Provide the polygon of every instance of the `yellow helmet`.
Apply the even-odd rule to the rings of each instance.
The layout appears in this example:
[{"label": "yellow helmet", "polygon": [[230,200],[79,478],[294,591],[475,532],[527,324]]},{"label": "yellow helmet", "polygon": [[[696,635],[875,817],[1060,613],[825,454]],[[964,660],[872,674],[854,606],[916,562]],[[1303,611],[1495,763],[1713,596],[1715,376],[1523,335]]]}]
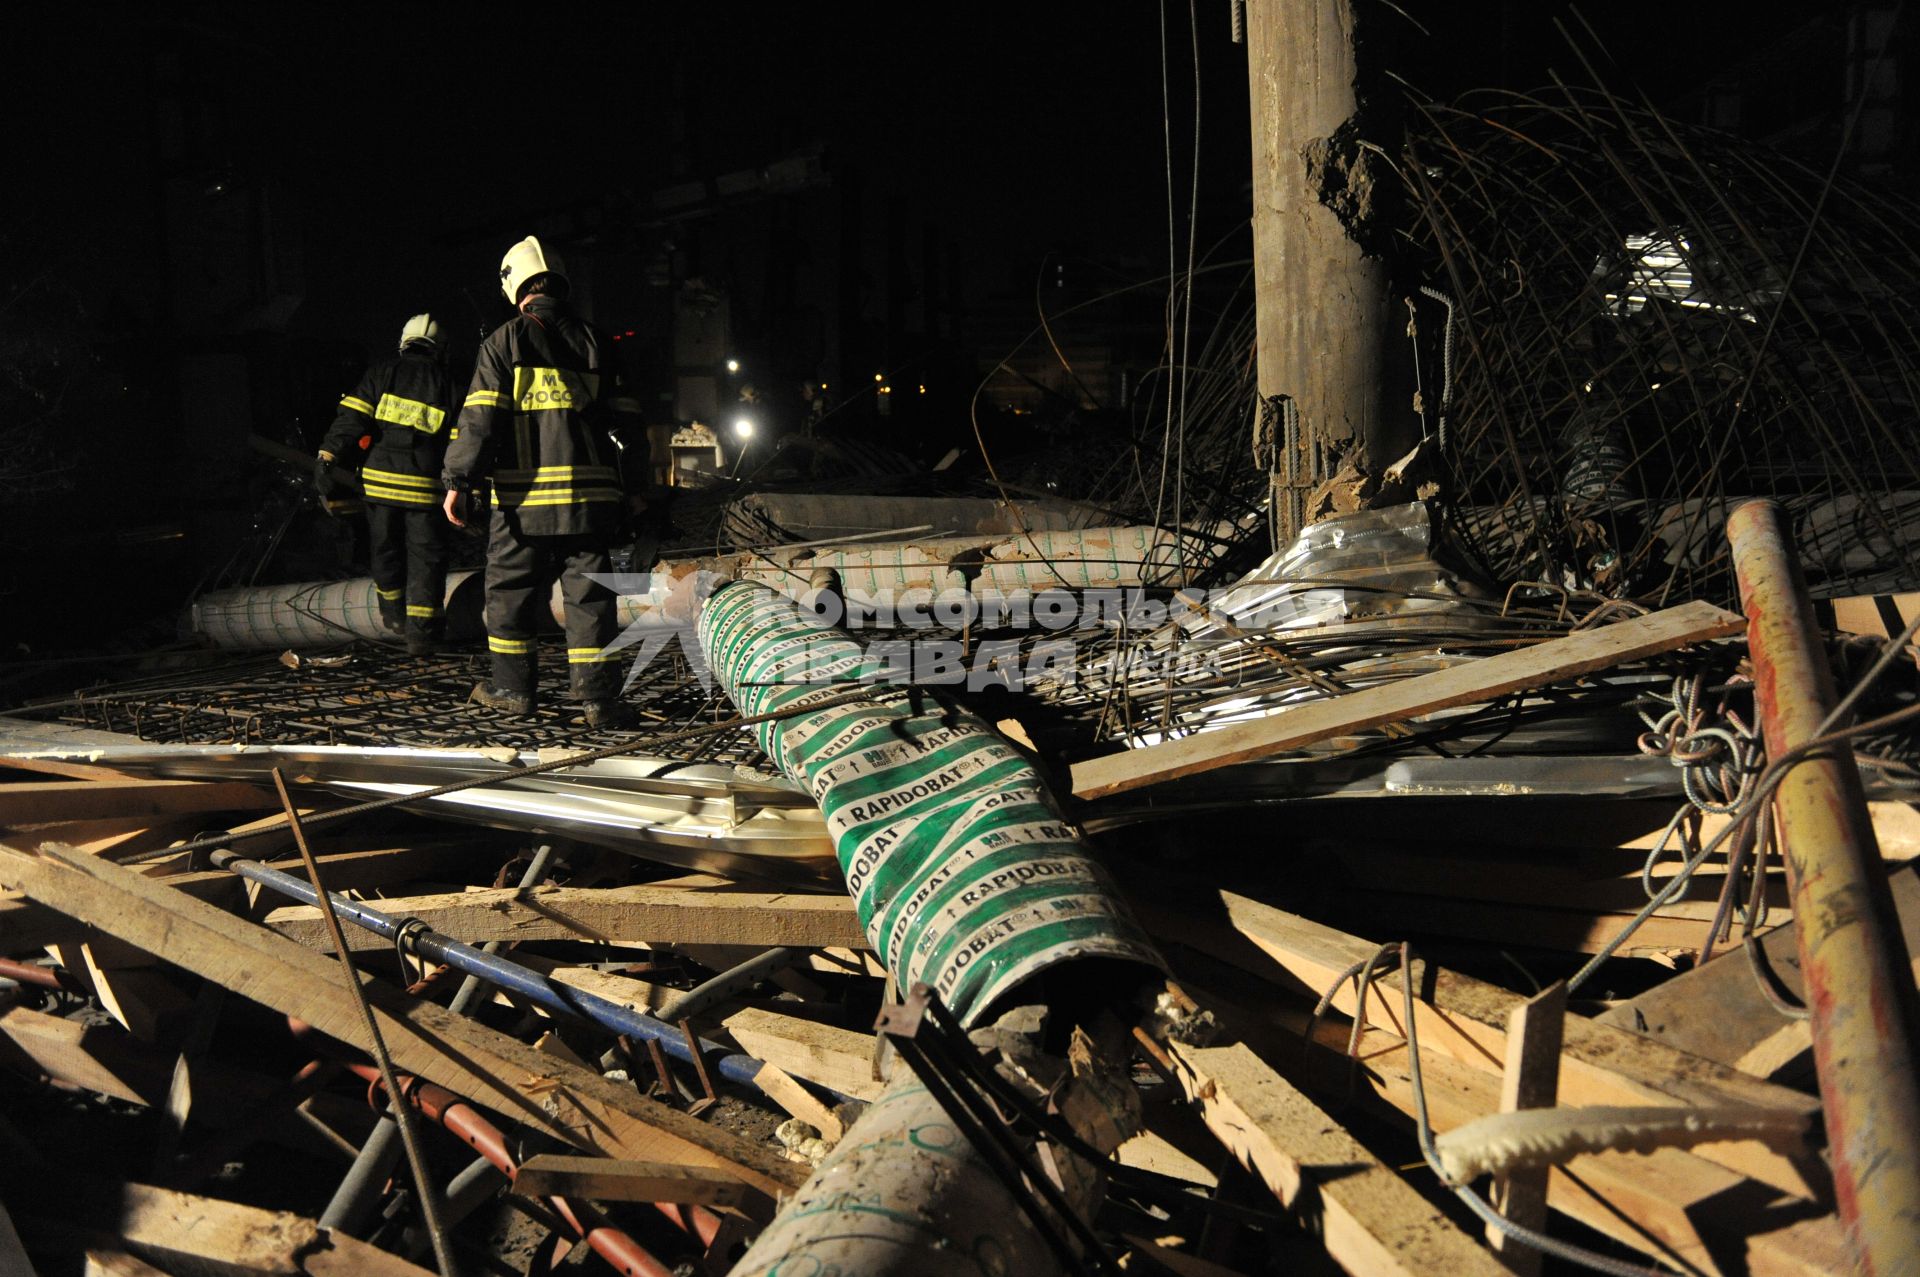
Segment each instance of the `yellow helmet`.
[{"label": "yellow helmet", "polygon": [[437,348],[441,341],[440,327],[435,319],[428,313],[421,313],[410,318],[403,327],[399,342],[399,349],[403,352],[410,344],[421,343]]},{"label": "yellow helmet", "polygon": [[535,236],[529,236],[510,248],[503,257],[500,267],[501,288],[509,302],[518,305],[522,291],[528,282],[539,275],[554,274],[565,278],[564,265],[558,255],[547,250]]}]

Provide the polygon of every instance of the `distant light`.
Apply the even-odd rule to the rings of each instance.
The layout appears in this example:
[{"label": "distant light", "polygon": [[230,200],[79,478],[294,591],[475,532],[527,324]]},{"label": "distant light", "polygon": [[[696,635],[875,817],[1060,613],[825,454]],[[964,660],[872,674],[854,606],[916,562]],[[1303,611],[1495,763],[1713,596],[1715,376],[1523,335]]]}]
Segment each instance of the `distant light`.
[{"label": "distant light", "polygon": [[743,440],[749,439],[754,435],[755,429],[754,423],[750,417],[742,416],[735,419],[733,423],[733,430],[737,437]]},{"label": "distant light", "polygon": [[631,337],[636,335],[635,330],[625,330],[624,336]]},{"label": "distant light", "polygon": [[882,384],[878,389],[878,393],[882,395],[890,395],[892,392],[892,388],[888,385]]},{"label": "distant light", "polygon": [[922,395],[926,394],[927,392],[925,385],[921,384],[918,388],[918,393]]},{"label": "distant light", "polygon": [[874,382],[881,383],[884,379],[883,374],[876,372],[873,377]]},{"label": "distant light", "polygon": [[726,370],[730,373],[738,373],[741,367],[740,362],[736,359],[729,358],[726,362]]},{"label": "distant light", "polygon": [[828,383],[823,382],[819,384],[822,391],[825,391],[829,389]]},{"label": "distant light", "polygon": [[612,340],[619,343],[623,338],[623,334],[614,334]]}]

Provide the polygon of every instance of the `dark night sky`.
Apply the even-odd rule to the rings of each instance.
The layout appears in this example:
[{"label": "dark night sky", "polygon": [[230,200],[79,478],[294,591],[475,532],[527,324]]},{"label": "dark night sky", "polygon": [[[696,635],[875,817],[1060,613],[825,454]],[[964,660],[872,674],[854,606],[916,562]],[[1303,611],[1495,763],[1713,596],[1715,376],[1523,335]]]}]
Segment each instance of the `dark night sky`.
[{"label": "dark night sky", "polygon": [[[643,191],[671,180],[676,159],[698,175],[756,164],[818,138],[936,206],[973,253],[1027,272],[1050,249],[1156,261],[1166,246],[1159,5],[1145,1],[953,5],[737,3],[537,6],[283,3],[47,6],[12,16],[10,172],[43,175],[9,214],[11,250],[110,290],[115,275],[142,270],[155,221],[156,77],[168,50],[178,55],[195,118],[190,166],[274,183],[303,231],[308,271],[293,332],[382,342],[392,314],[421,294],[443,303],[464,283],[485,289],[500,249],[520,232],[462,237],[467,229],[512,225],[512,214],[619,187]],[[1407,37],[1390,55],[1409,82],[1439,94],[1477,83],[1537,84],[1550,67],[1578,74],[1551,22],[1570,7],[1527,0],[1410,3],[1401,7],[1432,33],[1416,36],[1392,8],[1361,0],[1387,28]],[[1729,3],[1635,3],[1589,5],[1609,47],[1655,95],[1682,85],[1692,69],[1725,63],[1783,30],[1794,9]],[[1203,181],[1208,206],[1233,211],[1245,180],[1245,60],[1227,40],[1226,0],[1200,0]],[[1192,106],[1187,6],[1167,5],[1182,198]],[[671,145],[670,102],[685,110],[684,145]]]},{"label": "dark night sky", "polygon": [[[978,358],[989,368],[1029,324],[1040,263],[1070,263],[1083,296],[1165,271],[1169,238],[1164,130],[1172,130],[1177,201],[1184,211],[1193,163],[1193,13],[1201,67],[1200,244],[1244,242],[1248,178],[1246,55],[1229,41],[1227,1],[975,0],[958,4],[735,2],[525,5],[286,0],[143,4],[71,0],[9,9],[0,137],[10,181],[0,208],[0,390],[8,410],[46,418],[70,482],[35,487],[0,510],[1,612],[83,639],[116,629],[128,607],[161,616],[225,557],[253,519],[243,432],[314,438],[366,355],[389,350],[405,316],[428,307],[455,323],[457,349],[506,313],[494,280],[499,256],[540,211],[758,166],[818,143],[838,191],[859,188],[939,231],[960,266],[970,330],[941,355],[950,374],[921,414],[962,430]],[[1419,90],[1445,97],[1474,85],[1538,86],[1553,71],[1585,81],[1553,23],[1571,10],[1559,0],[1355,0],[1379,40],[1368,55]],[[1809,6],[1724,0],[1592,0],[1609,84],[1664,101],[1807,20]],[[768,251],[807,254],[806,234],[834,235],[830,219],[732,253],[742,220],[704,223],[702,245],[744,306]],[[291,312],[266,321],[220,291],[220,275],[257,267],[255,223],[271,226]],[[840,358],[922,358],[932,322],[899,348],[885,305],[861,313]],[[80,611],[20,613],[7,600],[65,589],[75,555],[105,572]],[[1157,329],[1158,300],[1141,292],[1128,341]],[[1172,113],[1162,117],[1163,21]],[[783,375],[797,378],[810,358],[794,345]]]}]

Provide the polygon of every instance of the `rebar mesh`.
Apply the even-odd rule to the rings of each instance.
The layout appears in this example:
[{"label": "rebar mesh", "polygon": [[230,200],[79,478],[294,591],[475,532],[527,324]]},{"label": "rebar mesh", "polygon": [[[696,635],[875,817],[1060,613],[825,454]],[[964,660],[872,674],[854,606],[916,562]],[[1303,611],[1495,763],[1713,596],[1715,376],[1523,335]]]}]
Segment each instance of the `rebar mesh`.
[{"label": "rebar mesh", "polygon": [[[304,655],[295,669],[270,656],[240,655],[200,670],[112,683],[21,712],[164,744],[262,743],[446,748],[504,746],[522,750],[601,743],[621,737],[586,731],[578,704],[568,699],[564,642],[556,639],[541,663],[540,707],[532,719],[509,719],[467,702],[468,692],[490,667],[484,654],[414,658],[372,643]],[[638,677],[626,697],[642,720],[636,732],[670,732],[732,714],[723,692],[703,688],[679,651],[662,652]],[[671,756],[689,761],[757,764],[762,758],[746,732],[730,732],[672,746]]]},{"label": "rebar mesh", "polygon": [[[1450,302],[1454,329],[1446,438],[1431,419],[1456,534],[1493,580],[1538,579],[1663,602],[1698,596],[1731,602],[1733,589],[1721,527],[1730,504],[1754,494],[1786,502],[1815,593],[1823,597],[1912,587],[1920,576],[1920,497],[1913,418],[1920,359],[1920,216],[1911,205],[1826,176],[1750,142],[1673,121],[1601,91],[1561,88],[1535,96],[1482,91],[1451,105],[1422,106],[1398,167],[1413,206],[1404,230],[1407,267],[1446,296],[1420,302],[1423,331],[1439,334]],[[1430,418],[1438,418],[1438,378],[1427,377]]]}]

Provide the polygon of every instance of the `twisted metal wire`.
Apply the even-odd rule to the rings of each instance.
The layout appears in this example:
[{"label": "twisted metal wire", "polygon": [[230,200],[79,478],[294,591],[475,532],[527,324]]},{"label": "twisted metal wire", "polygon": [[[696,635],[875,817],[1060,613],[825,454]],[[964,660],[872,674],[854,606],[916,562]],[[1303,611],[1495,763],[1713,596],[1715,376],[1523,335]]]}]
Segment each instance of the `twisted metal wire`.
[{"label": "twisted metal wire", "polygon": [[1772,495],[1787,504],[1815,593],[1824,597],[1913,587],[1920,579],[1920,461],[1910,425],[1920,393],[1920,213],[1911,205],[1826,176],[1750,142],[1671,120],[1602,90],[1559,86],[1536,95],[1483,91],[1449,104],[1420,104],[1398,171],[1413,211],[1400,236],[1409,273],[1448,293],[1456,332],[1443,496],[1464,546],[1493,579],[1560,579],[1657,603],[1697,596],[1731,602],[1734,584],[1720,523],[1743,495]]}]

